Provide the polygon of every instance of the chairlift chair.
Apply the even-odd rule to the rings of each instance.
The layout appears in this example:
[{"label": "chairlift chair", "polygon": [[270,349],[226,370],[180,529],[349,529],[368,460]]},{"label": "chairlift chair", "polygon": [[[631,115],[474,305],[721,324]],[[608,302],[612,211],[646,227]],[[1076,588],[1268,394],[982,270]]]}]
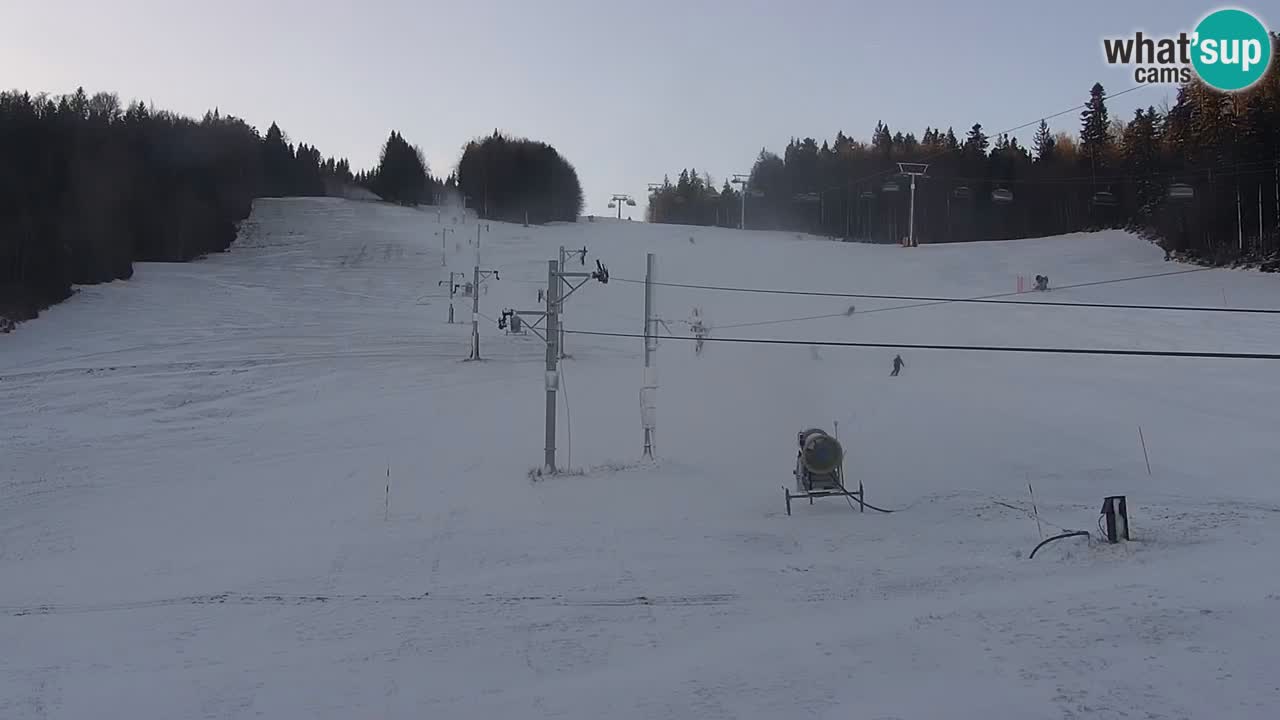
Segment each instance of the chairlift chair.
[{"label": "chairlift chair", "polygon": [[1195,191],[1193,187],[1186,183],[1176,183],[1169,186],[1167,196],[1169,200],[1184,202],[1194,199],[1195,195]]},{"label": "chairlift chair", "polygon": [[1014,197],[1012,191],[1005,188],[996,188],[991,193],[991,199],[993,203],[1000,204],[1009,204],[1013,202]]},{"label": "chairlift chair", "polygon": [[968,186],[960,186],[955,188],[952,194],[955,199],[960,200],[969,200],[971,196],[971,192]]},{"label": "chairlift chair", "polygon": [[875,195],[871,190],[865,190],[860,193],[859,197],[863,199],[874,199]]},{"label": "chairlift chair", "polygon": [[1109,191],[1099,191],[1094,193],[1091,199],[1091,203],[1096,206],[1103,207],[1112,207],[1117,206],[1118,202],[1114,194]]},{"label": "chairlift chair", "polygon": [[890,180],[885,182],[881,188],[883,192],[898,192],[900,189],[899,185],[895,180]]}]

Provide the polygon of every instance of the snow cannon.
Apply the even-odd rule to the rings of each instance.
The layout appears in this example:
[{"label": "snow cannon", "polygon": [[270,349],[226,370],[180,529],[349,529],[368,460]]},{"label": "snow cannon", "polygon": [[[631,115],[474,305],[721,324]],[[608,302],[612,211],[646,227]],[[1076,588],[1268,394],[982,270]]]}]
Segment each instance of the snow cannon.
[{"label": "snow cannon", "polygon": [[830,483],[834,480],[843,459],[843,449],[838,440],[819,429],[808,429],[798,434],[800,449],[800,466],[812,483]]},{"label": "snow cannon", "polygon": [[839,495],[857,501],[861,509],[863,503],[861,486],[853,493],[845,488],[843,473],[844,450],[838,439],[818,428],[809,428],[797,434],[799,448],[794,471],[794,492],[784,486],[787,514],[791,515],[791,499],[796,498],[808,498],[812,505],[814,498]]}]

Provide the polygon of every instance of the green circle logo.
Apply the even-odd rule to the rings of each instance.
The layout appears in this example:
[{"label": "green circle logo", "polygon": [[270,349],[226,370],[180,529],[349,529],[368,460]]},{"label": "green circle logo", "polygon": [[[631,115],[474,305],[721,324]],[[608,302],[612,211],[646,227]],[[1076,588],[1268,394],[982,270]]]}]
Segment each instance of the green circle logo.
[{"label": "green circle logo", "polygon": [[1236,91],[1246,89],[1258,81],[1266,72],[1272,57],[1271,38],[1263,24],[1250,13],[1237,9],[1221,9],[1205,16],[1196,27],[1192,63],[1198,75],[1209,86],[1222,91]]}]

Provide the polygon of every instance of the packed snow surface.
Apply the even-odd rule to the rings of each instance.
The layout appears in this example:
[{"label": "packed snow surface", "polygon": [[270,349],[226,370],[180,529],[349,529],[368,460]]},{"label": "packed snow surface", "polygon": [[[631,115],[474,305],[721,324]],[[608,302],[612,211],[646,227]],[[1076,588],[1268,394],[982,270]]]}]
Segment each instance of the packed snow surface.
[{"label": "packed snow surface", "polygon": [[[587,281],[564,305],[569,331],[642,332],[645,253],[655,252],[661,282],[830,292],[971,297],[1015,291],[1018,276],[1048,275],[1055,290],[1016,299],[1280,308],[1277,277],[1173,265],[1147,242],[1120,232],[906,249],[799,236],[598,220],[529,228],[359,201],[260,200],[231,251],[189,264],[140,264],[132,280],[87,288],[0,341],[0,718],[904,718],[1275,718],[1280,711],[1280,483],[1277,479],[1276,362],[816,346],[810,341],[1259,352],[1280,351],[1280,319],[1266,315],[913,302],[655,288],[664,334],[687,336],[695,307],[711,333],[700,355],[689,340],[665,338],[657,346],[657,460],[641,462],[642,340],[568,333],[559,404],[558,462],[571,472],[536,478],[544,450],[545,350],[538,337],[506,335],[495,323],[504,308],[535,310],[558,247],[589,250],[566,269],[610,268],[609,284]],[[857,512],[839,497],[783,508],[801,430],[838,427],[850,483],[863,483],[868,501],[896,513]],[[500,271],[480,288],[481,363],[466,362],[471,298],[454,297],[456,324],[447,324],[449,271],[471,276],[479,231],[482,268]],[[1106,495],[1127,495],[1133,542],[1099,543],[1098,514]],[[1067,528],[1094,534],[1052,543],[1027,557],[1041,539]],[[722,338],[794,339],[796,345],[731,344]],[[906,362],[901,377],[888,376],[897,352]]]}]

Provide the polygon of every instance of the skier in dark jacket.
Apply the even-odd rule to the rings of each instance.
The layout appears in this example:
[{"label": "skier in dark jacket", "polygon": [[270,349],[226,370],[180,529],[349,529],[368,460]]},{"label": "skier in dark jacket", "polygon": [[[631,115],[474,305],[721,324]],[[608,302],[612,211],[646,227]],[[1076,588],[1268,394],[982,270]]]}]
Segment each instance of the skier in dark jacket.
[{"label": "skier in dark jacket", "polygon": [[900,372],[901,368],[905,366],[905,364],[900,355],[896,355],[893,361],[893,369],[890,376],[898,376]]}]

